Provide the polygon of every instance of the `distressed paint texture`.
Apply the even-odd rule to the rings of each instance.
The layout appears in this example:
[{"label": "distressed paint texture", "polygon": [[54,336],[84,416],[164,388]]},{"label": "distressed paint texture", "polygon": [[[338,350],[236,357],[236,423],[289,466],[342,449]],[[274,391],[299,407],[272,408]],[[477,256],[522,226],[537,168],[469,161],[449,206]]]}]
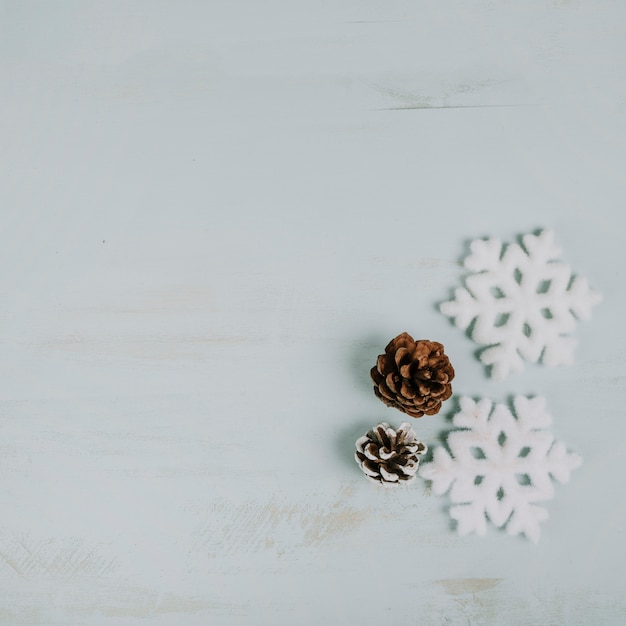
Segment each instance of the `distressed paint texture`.
[{"label": "distressed paint texture", "polygon": [[[626,340],[623,336],[626,138],[626,4],[610,0],[508,1],[299,2],[55,2],[6,0],[0,4],[0,128],[0,625],[7,626],[201,626],[359,624],[618,624],[626,621],[622,493]],[[368,372],[388,340],[402,332],[443,342],[457,373],[456,393],[505,399],[509,394],[546,395],[555,418],[553,431],[586,459],[571,484],[552,501],[539,548],[496,531],[485,537],[458,538],[450,530],[445,505],[420,481],[390,492],[365,482],[353,458],[355,439],[383,419],[397,426],[403,417],[374,398]],[[605,303],[581,333],[576,367],[549,373],[535,366],[508,386],[485,379],[470,342],[436,310],[462,272],[459,255],[469,240],[490,235],[506,240],[539,228],[553,228],[572,265],[605,295]],[[449,426],[446,413],[415,421],[417,436],[432,448]]]}]

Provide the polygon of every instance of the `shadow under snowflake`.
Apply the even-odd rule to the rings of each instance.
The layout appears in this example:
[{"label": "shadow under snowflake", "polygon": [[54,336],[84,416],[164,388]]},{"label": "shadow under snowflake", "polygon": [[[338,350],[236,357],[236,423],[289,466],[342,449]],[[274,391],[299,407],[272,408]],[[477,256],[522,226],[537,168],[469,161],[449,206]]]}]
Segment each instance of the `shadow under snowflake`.
[{"label": "shadow under snowflake", "polygon": [[456,429],[447,434],[447,447],[439,446],[434,449],[432,461],[423,464],[419,474],[422,478],[432,481],[432,491],[439,496],[449,491],[452,504],[449,512],[452,519],[456,520],[458,533],[463,536],[474,532],[482,536],[486,533],[488,521],[514,535],[522,533],[536,543],[540,536],[540,523],[548,518],[548,511],[536,503],[551,500],[554,494],[553,479],[561,483],[568,483],[571,471],[580,465],[581,457],[568,451],[564,444],[555,440],[553,435],[547,428],[551,422],[551,415],[546,411],[544,398],[517,396],[513,400],[513,410],[504,404],[495,404],[489,399],[474,400],[468,397],[460,397],[460,411],[454,415],[452,422]]}]

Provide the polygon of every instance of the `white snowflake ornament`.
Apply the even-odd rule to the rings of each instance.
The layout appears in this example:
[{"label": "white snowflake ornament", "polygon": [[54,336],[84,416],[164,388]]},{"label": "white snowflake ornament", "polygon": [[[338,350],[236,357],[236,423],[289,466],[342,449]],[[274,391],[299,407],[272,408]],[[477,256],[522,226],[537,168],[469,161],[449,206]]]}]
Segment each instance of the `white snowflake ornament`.
[{"label": "white snowflake ornament", "polygon": [[540,535],[540,523],[549,517],[547,510],[536,503],[552,499],[554,492],[552,478],[561,483],[568,482],[571,470],[581,465],[581,457],[569,451],[546,428],[551,424],[551,417],[545,409],[545,398],[516,396],[513,401],[514,414],[507,405],[484,399],[477,402],[467,396],[460,399],[460,411],[453,418],[453,425],[458,428],[447,435],[448,450],[442,446],[435,448],[432,462],[423,465],[419,476],[431,481],[433,492],[440,496],[450,490],[451,507],[450,516],[457,521],[457,531],[461,536],[474,532],[482,536],[486,533],[488,520],[497,527],[505,527],[510,535],[523,534],[537,543]]},{"label": "white snowflake ornament", "polygon": [[554,242],[553,232],[544,229],[539,235],[527,234],[522,238],[523,246],[515,242],[506,246],[497,238],[473,240],[470,252],[463,265],[474,273],[465,278],[466,288],[456,288],[454,299],[440,304],[440,310],[464,331],[473,325],[471,337],[477,344],[490,346],[479,354],[480,361],[491,367],[491,377],[502,381],[511,372],[524,370],[524,359],[534,363],[539,361],[548,366],[572,364],[576,340],[570,336],[575,328],[577,319],[590,319],[591,308],[601,300],[601,294],[590,289],[586,279],[573,275],[570,266],[558,260],[562,251]]}]

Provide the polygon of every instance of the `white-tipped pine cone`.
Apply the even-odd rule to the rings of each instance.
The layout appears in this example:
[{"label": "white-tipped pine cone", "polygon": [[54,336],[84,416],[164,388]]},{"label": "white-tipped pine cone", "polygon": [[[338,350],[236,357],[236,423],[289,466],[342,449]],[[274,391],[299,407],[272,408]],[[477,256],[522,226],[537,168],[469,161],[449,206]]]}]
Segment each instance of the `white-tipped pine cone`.
[{"label": "white-tipped pine cone", "polygon": [[386,486],[391,486],[410,481],[415,477],[419,464],[419,456],[427,452],[427,445],[417,440],[415,432],[407,422],[403,422],[397,430],[382,422],[356,441],[356,448],[355,459],[368,479]]}]

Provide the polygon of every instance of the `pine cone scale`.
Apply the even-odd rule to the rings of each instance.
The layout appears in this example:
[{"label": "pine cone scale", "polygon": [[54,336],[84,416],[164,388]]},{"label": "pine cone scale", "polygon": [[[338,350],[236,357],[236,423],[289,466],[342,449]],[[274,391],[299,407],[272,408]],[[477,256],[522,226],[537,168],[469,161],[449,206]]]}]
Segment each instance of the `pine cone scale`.
[{"label": "pine cone scale", "polygon": [[377,449],[375,445],[376,444],[370,443],[364,448],[363,452],[368,459],[375,461],[377,458]]},{"label": "pine cone scale", "polygon": [[375,389],[375,391],[380,399],[384,402],[390,406],[394,406],[393,405],[395,394],[387,390],[383,387]]},{"label": "pine cone scale", "polygon": [[410,352],[404,347],[400,347],[397,351],[395,355],[395,363],[397,368],[401,368],[402,363],[406,363],[407,357],[410,358]]},{"label": "pine cone scale", "polygon": [[397,482],[399,481],[399,477],[397,473],[389,472],[384,466],[380,466],[380,473],[383,479],[388,482]]},{"label": "pine cone scale", "polygon": [[401,390],[402,396],[409,399],[413,399],[417,397],[417,392],[408,384],[406,380],[403,380],[402,383]]},{"label": "pine cone scale", "polygon": [[362,471],[369,477],[374,478],[379,475],[378,469],[376,464],[366,462],[362,462],[361,467]]},{"label": "pine cone scale", "polygon": [[396,380],[395,382],[393,373],[389,373],[385,378],[385,382],[387,386],[394,394],[398,394],[398,390],[396,386]]},{"label": "pine cone scale", "polygon": [[410,364],[405,364],[400,367],[399,370],[401,376],[406,379],[411,378],[412,363],[408,363]]}]

